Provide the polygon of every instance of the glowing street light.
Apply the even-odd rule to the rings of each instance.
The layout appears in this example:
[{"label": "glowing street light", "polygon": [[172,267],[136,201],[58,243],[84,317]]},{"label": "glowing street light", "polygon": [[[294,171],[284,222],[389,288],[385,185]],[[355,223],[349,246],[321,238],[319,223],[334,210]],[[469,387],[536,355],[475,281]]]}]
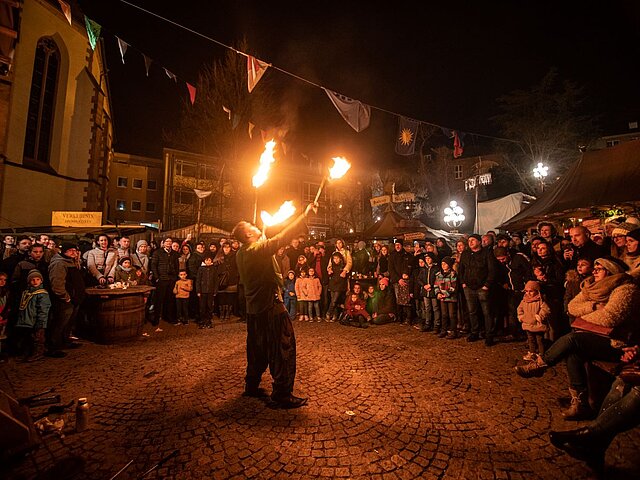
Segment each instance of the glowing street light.
[{"label": "glowing street light", "polygon": [[451,228],[456,228],[460,226],[464,221],[465,217],[463,213],[463,209],[459,206],[455,200],[452,200],[449,205],[451,206],[445,208],[444,211],[445,214],[444,219],[445,223]]},{"label": "glowing street light", "polygon": [[534,177],[540,180],[541,190],[542,191],[544,191],[544,183],[545,179],[548,174],[548,170],[550,169],[541,162],[539,162],[535,168],[533,170]]}]

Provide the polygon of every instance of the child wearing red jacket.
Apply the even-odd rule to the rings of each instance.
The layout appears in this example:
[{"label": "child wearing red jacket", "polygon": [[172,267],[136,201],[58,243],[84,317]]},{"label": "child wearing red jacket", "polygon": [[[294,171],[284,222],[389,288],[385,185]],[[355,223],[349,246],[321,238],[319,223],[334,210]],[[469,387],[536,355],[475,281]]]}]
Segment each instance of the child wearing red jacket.
[{"label": "child wearing red jacket", "polygon": [[349,295],[345,304],[345,314],[344,324],[357,327],[364,328],[368,327],[368,323],[370,320],[370,316],[366,309],[366,301],[357,294],[353,293]]}]

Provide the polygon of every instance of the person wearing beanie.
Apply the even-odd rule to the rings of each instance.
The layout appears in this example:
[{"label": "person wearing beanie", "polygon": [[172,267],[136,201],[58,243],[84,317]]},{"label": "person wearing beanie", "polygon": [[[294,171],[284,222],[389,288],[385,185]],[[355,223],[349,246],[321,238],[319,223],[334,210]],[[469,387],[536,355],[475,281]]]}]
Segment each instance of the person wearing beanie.
[{"label": "person wearing beanie", "polygon": [[634,271],[633,277],[637,276],[635,270],[640,269],[640,250],[639,246],[640,240],[640,228],[635,228],[635,229],[628,231],[625,237],[625,249],[620,258],[628,266],[630,270]]},{"label": "person wearing beanie", "polygon": [[22,292],[19,308],[18,317],[15,330],[17,339],[18,351],[24,356],[23,361],[35,361],[43,358],[45,351],[45,335],[51,302],[48,292],[43,288],[43,276],[38,270],[34,269],[27,275],[28,288]]},{"label": "person wearing beanie", "polygon": [[466,341],[473,342],[480,339],[480,312],[481,310],[484,322],[485,345],[491,347],[494,343],[494,336],[496,332],[495,318],[490,309],[489,301],[490,289],[496,287],[497,262],[491,249],[482,247],[481,243],[482,239],[476,234],[472,234],[468,240],[468,249],[461,252],[458,270],[458,284],[462,285],[469,312],[469,318],[471,331]]},{"label": "person wearing beanie", "polygon": [[136,248],[135,252],[131,255],[131,259],[132,265],[140,268],[145,276],[148,276],[150,272],[149,267],[149,245],[146,240],[142,239],[136,243]]},{"label": "person wearing beanie", "polygon": [[435,294],[437,299],[440,303],[440,310],[442,318],[442,330],[437,334],[441,338],[454,339],[458,338],[457,329],[457,294],[458,286],[457,275],[453,268],[455,261],[451,256],[445,256],[441,262],[441,271],[437,272],[435,282]]},{"label": "person wearing beanie", "polygon": [[531,361],[537,358],[538,355],[544,354],[545,349],[544,340],[544,336],[548,329],[548,323],[551,312],[549,307],[541,296],[540,285],[537,281],[528,281],[525,285],[524,292],[524,296],[517,309],[517,318],[526,334],[528,345],[528,352],[522,359]]},{"label": "person wearing beanie", "polygon": [[576,318],[572,325],[573,331],[559,338],[545,353],[526,365],[515,367],[516,373],[525,378],[542,376],[547,369],[565,360],[570,384],[569,389],[572,398],[571,405],[563,414],[566,420],[580,420],[591,417],[594,413],[589,405],[587,375],[585,364],[595,360],[618,362],[623,354],[623,348],[628,347],[629,332],[634,330],[635,315],[640,307],[640,291],[626,271],[626,265],[613,257],[600,257],[594,261],[593,275],[584,281],[580,292],[568,305],[569,313]]},{"label": "person wearing beanie", "polygon": [[610,250],[611,256],[618,258],[622,258],[626,250],[626,237],[630,230],[631,231],[637,227],[625,223],[621,223],[616,225],[611,231],[611,246]]},{"label": "person wearing beanie", "polygon": [[378,295],[376,296],[372,306],[373,314],[371,315],[373,324],[380,325],[394,322],[396,319],[396,313],[395,294],[389,287],[390,283],[389,278],[383,277],[378,280],[379,290]]},{"label": "person wearing beanie", "polygon": [[137,280],[136,269],[132,266],[131,257],[123,257],[118,261],[118,265],[116,267],[114,275],[114,281],[115,283],[119,282],[125,284],[137,285]]}]

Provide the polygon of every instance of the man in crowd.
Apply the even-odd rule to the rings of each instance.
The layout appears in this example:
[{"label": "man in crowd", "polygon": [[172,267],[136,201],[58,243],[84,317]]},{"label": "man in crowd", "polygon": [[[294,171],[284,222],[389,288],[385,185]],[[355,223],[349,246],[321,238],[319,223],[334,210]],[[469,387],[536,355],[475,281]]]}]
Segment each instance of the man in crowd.
[{"label": "man in crowd", "polygon": [[11,280],[12,285],[16,285],[17,287],[16,291],[21,293],[23,291],[28,288],[27,277],[31,270],[36,269],[43,275],[43,287],[49,290],[48,263],[45,258],[45,248],[42,244],[36,243],[32,245],[32,247],[27,258],[19,262],[14,270]]},{"label": "man in crowd", "polygon": [[1,262],[0,271],[5,272],[8,276],[8,278],[12,278],[14,270],[19,262],[28,258],[32,242],[30,238],[26,236],[22,236],[17,239],[17,250]]},{"label": "man in crowd", "polygon": [[11,235],[5,235],[3,241],[3,252],[1,260],[3,261],[16,252],[15,243],[15,237]]},{"label": "man in crowd", "polygon": [[301,238],[297,237],[292,239],[290,245],[285,248],[285,254],[289,257],[290,265],[293,268],[296,264],[300,255],[304,255],[304,250],[300,243],[300,239]]},{"label": "man in crowd", "polygon": [[540,237],[545,241],[551,246],[553,246],[554,251],[559,254],[561,251],[560,239],[559,239],[557,234],[557,230],[554,224],[550,222],[543,222],[538,222],[537,229]]},{"label": "man in crowd", "polygon": [[271,394],[271,407],[285,409],[301,407],[307,403],[307,399],[294,396],[293,391],[296,369],[296,342],[291,320],[284,306],[282,298],[283,273],[278,271],[277,265],[273,260],[274,253],[304,227],[306,217],[312,212],[317,213],[317,205],[309,203],[304,213],[271,239],[262,238],[262,233],[257,227],[246,221],[239,222],[233,229],[233,237],[239,240],[242,244],[236,258],[241,281],[244,285],[247,308],[247,367],[244,396],[263,397],[267,394],[260,386],[262,376],[268,366],[273,380],[273,390]]},{"label": "man in crowd", "polygon": [[606,249],[596,244],[590,237],[591,235],[589,230],[583,226],[577,226],[571,228],[569,232],[573,246],[573,248],[565,250],[563,256],[565,267],[575,269],[577,265],[577,261],[582,258],[587,258],[593,263],[596,259],[607,255]]},{"label": "man in crowd", "polygon": [[509,323],[508,328],[508,334],[516,338],[522,338],[523,332],[517,317],[517,309],[524,295],[524,289],[526,282],[531,279],[531,266],[528,258],[523,253],[510,251],[503,247],[499,246],[494,249],[494,254],[499,263],[498,275],[501,279],[499,283],[506,295],[506,299],[508,318]]},{"label": "man in crowd", "polygon": [[[389,266],[389,279],[394,291],[396,299],[397,301],[398,293],[398,287],[401,282],[405,282],[402,278],[403,274],[410,274],[411,255],[404,249],[402,241],[397,240],[394,244],[394,250],[389,253],[388,268]],[[410,243],[408,247],[412,247]]]},{"label": "man in crowd", "polygon": [[477,234],[472,234],[468,240],[468,249],[461,253],[459,268],[459,282],[463,288],[468,307],[471,331],[466,341],[473,342],[479,340],[480,328],[480,311],[484,318],[485,336],[485,345],[490,346],[494,345],[495,325],[489,302],[489,290],[495,286],[496,270],[496,261],[491,248],[483,248],[481,244],[482,238]]},{"label": "man in crowd", "polygon": [[117,254],[118,252],[118,260],[119,260],[125,257],[131,258],[130,244],[130,240],[127,235],[123,235],[118,241]]},{"label": "man in crowd", "polygon": [[179,253],[172,249],[173,240],[170,238],[165,238],[162,243],[162,247],[157,249],[154,253],[151,259],[150,266],[154,279],[157,281],[155,293],[154,317],[153,324],[160,333],[163,329],[159,326],[160,318],[170,323],[176,323],[176,306],[173,294],[173,288],[178,277],[179,267]]},{"label": "man in crowd", "polygon": [[53,315],[48,330],[49,339],[48,344],[49,348],[47,355],[54,357],[65,357],[63,349],[74,348],[80,345],[71,341],[70,334],[77,318],[80,306],[85,296],[85,286],[82,274],[79,268],[79,251],[76,244],[66,242],[61,245],[60,252],[54,255],[50,263],[48,272],[51,285],[52,297],[52,307]]}]

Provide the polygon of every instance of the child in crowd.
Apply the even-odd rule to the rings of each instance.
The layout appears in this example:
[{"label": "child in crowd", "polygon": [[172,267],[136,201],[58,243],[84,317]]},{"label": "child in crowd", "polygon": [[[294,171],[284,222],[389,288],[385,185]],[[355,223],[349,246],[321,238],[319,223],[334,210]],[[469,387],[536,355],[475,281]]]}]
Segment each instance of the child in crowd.
[{"label": "child in crowd", "polygon": [[114,278],[114,282],[129,283],[127,284],[136,285],[137,281],[136,270],[132,266],[130,257],[122,257],[119,261],[115,269]]},{"label": "child in crowd", "polygon": [[16,325],[16,335],[18,339],[18,350],[23,356],[24,361],[35,361],[43,358],[45,350],[45,334],[51,302],[48,292],[42,287],[43,279],[43,275],[36,269],[32,269],[27,277],[28,287],[22,294],[19,306],[18,319]]},{"label": "child in crowd", "polygon": [[540,290],[540,284],[536,281],[529,281],[525,284],[524,297],[517,309],[518,320],[522,323],[522,327],[527,336],[529,351],[523,358],[525,360],[535,360],[538,355],[543,355],[545,350],[544,343],[544,336],[548,329],[548,323],[551,312],[549,307],[542,297]]},{"label": "child in crowd", "polygon": [[430,332],[435,330],[439,334],[442,326],[441,319],[440,300],[436,297],[435,284],[437,272],[440,272],[440,266],[438,265],[436,255],[433,253],[429,252],[425,254],[425,282],[422,286],[421,291],[422,299],[424,307],[425,319],[424,327],[422,331]]},{"label": "child in crowd", "polygon": [[181,269],[178,274],[179,278],[176,282],[173,291],[176,299],[177,313],[178,320],[176,325],[188,325],[189,321],[189,314],[188,309],[190,292],[193,290],[193,284],[192,280],[187,278],[187,272],[185,269]]},{"label": "child in crowd", "polygon": [[295,290],[297,299],[297,303],[296,307],[299,321],[309,321],[308,309],[308,305],[309,307],[306,279],[307,273],[306,269],[303,268],[299,270],[295,285]]},{"label": "child in crowd", "polygon": [[445,256],[441,262],[441,271],[436,273],[435,286],[435,294],[440,303],[440,311],[442,319],[442,328],[438,335],[441,338],[454,339],[458,338],[457,331],[457,274],[453,268],[455,261],[451,256]]},{"label": "child in crowd", "polygon": [[342,254],[336,251],[332,255],[331,260],[327,268],[329,276],[329,282],[328,287],[330,294],[330,303],[329,308],[326,314],[326,320],[330,322],[336,321],[340,314],[340,311],[344,304],[345,297],[348,287],[348,283],[347,274],[345,270],[346,263]]},{"label": "child in crowd", "polygon": [[320,299],[321,299],[322,287],[320,279],[315,276],[315,268],[308,268],[308,276],[305,283],[308,303],[308,313],[311,321],[315,320],[317,322],[321,322]]},{"label": "child in crowd", "polygon": [[396,300],[399,322],[404,325],[409,325],[411,318],[411,286],[408,273],[403,273],[401,280],[397,285],[396,294]]},{"label": "child in crowd", "polygon": [[296,279],[295,277],[295,273],[293,270],[289,270],[286,277],[284,281],[284,287],[283,298],[285,307],[287,310],[290,319],[292,320],[296,318],[297,308],[297,298],[295,288]]},{"label": "child in crowd", "polygon": [[568,312],[568,304],[580,291],[581,283],[592,274],[593,264],[589,258],[580,258],[577,263],[576,269],[569,269],[565,275],[566,283],[565,281],[564,310],[572,322],[574,318]]},{"label": "child in crowd", "polygon": [[366,303],[366,311],[372,316],[374,311],[374,306],[376,302],[377,291],[374,285],[369,285],[365,294],[366,298],[365,297]]},{"label": "child in crowd", "polygon": [[369,313],[366,310],[366,303],[364,299],[357,294],[352,292],[348,297],[345,306],[345,316],[341,323],[347,325],[363,328],[367,328],[370,317]]},{"label": "child in crowd", "polygon": [[300,277],[300,273],[303,269],[305,272],[308,270],[309,266],[307,258],[305,255],[299,255],[298,258],[297,262],[294,267],[293,269],[296,275],[296,277]]},{"label": "child in crowd", "polygon": [[218,272],[214,262],[213,256],[210,252],[204,253],[203,262],[199,267],[196,277],[196,292],[199,303],[200,319],[199,328],[212,328],[212,321],[216,291],[218,283]]},{"label": "child in crowd", "polygon": [[132,284],[135,285],[141,286],[142,285],[147,285],[149,284],[149,280],[147,276],[145,275],[142,267],[137,265],[134,265],[133,267],[135,275],[135,279]]}]

